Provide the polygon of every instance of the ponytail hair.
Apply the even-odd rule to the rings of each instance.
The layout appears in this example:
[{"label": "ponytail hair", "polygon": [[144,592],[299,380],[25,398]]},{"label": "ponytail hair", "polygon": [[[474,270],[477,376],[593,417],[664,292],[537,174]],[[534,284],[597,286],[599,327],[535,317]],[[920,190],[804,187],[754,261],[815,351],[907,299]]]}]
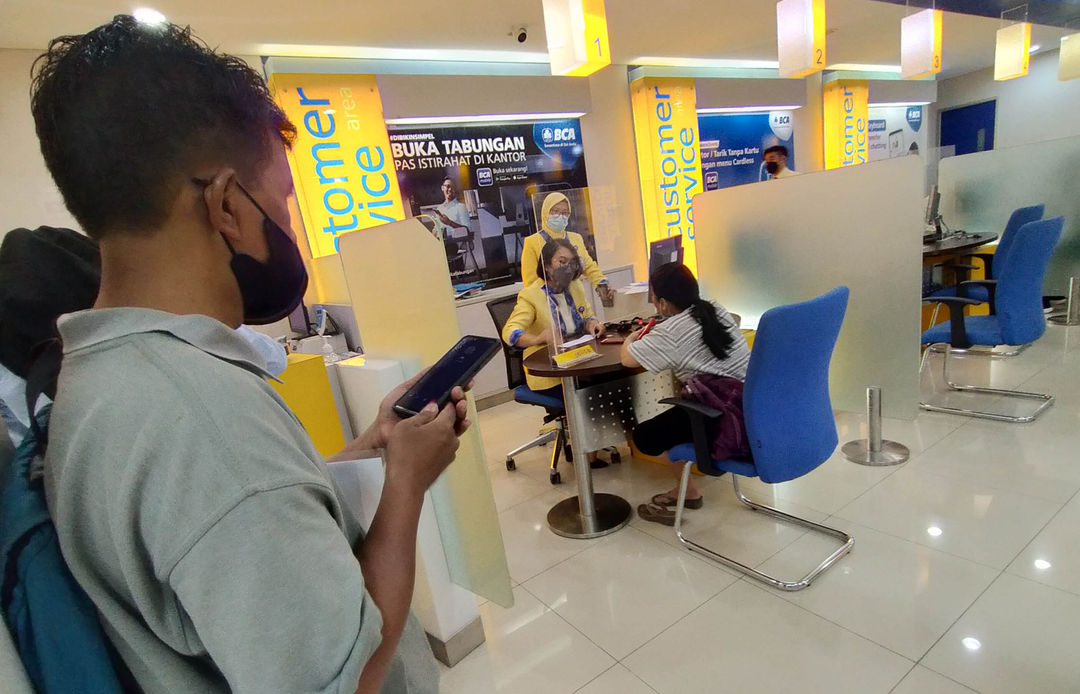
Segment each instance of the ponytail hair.
[{"label": "ponytail hair", "polygon": [[689,268],[680,263],[668,263],[658,267],[650,278],[650,287],[654,296],[658,299],[664,299],[676,307],[680,312],[689,309],[691,316],[701,325],[703,341],[715,357],[720,360],[727,359],[735,339],[721,322],[714,305],[700,297],[698,282]]}]

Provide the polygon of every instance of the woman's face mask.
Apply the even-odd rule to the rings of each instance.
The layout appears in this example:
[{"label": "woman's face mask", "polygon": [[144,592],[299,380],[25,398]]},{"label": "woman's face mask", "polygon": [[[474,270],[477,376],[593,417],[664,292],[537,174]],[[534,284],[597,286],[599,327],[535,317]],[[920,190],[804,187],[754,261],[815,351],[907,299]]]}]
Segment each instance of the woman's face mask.
[{"label": "woman's face mask", "polygon": [[770,175],[774,175],[778,172],[779,168],[779,163],[774,161],[770,161],[765,163],[766,170]]},{"label": "woman's face mask", "polygon": [[569,219],[568,215],[551,214],[547,218],[547,226],[551,229],[560,232],[565,231],[568,225]]},{"label": "woman's face mask", "polygon": [[573,264],[556,265],[548,272],[548,279],[556,288],[561,289],[568,286],[575,276],[575,268]]}]

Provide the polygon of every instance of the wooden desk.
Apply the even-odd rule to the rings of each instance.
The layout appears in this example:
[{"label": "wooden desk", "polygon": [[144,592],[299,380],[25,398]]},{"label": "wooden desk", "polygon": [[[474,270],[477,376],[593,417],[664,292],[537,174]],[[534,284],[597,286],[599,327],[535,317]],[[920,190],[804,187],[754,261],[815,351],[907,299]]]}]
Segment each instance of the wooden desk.
[{"label": "wooden desk", "polygon": [[596,344],[600,356],[564,369],[553,365],[548,350],[537,351],[524,360],[524,366],[533,375],[561,379],[567,419],[571,440],[578,454],[574,466],[579,495],[563,501],[550,508],[547,518],[551,530],[561,536],[581,539],[597,537],[617,531],[628,523],[632,515],[632,508],[626,500],[612,494],[594,493],[590,466],[585,457],[587,453],[610,446],[625,445],[633,426],[666,410],[670,406],[658,404],[660,399],[675,395],[674,381],[669,372],[656,374],[639,369],[626,369],[620,362],[621,344]]}]

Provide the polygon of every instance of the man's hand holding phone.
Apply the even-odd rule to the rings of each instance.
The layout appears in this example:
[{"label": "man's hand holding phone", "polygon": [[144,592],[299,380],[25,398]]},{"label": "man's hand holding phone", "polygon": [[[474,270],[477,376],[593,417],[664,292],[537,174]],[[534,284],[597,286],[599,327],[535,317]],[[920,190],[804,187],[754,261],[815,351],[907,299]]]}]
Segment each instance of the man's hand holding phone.
[{"label": "man's hand holding phone", "polygon": [[437,410],[435,403],[431,403],[416,415],[399,421],[392,429],[386,445],[387,473],[387,488],[396,487],[409,496],[422,496],[454,459],[459,446],[458,433],[459,422],[468,422],[457,418],[457,403],[447,404],[442,411]]},{"label": "man's hand holding phone", "polygon": [[[332,457],[329,461],[354,459],[369,451],[387,448],[391,436],[395,428],[403,419],[393,411],[394,404],[428,372],[427,368],[412,378],[400,384],[388,393],[381,402],[376,420],[365,432],[348,444],[342,452]],[[467,402],[465,393],[471,386],[471,382],[467,388],[455,387],[451,392],[451,401],[447,407],[453,409],[455,413],[454,430],[459,437],[467,430],[471,423],[467,417]]]}]

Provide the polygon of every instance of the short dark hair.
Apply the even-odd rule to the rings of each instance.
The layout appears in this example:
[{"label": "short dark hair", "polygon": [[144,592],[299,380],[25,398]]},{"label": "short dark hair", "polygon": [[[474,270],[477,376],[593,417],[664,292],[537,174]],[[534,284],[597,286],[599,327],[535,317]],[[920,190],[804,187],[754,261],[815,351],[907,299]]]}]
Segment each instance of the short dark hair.
[{"label": "short dark hair", "polygon": [[786,146],[777,144],[769,147],[764,150],[763,155],[767,155],[771,153],[775,153],[781,155],[786,158],[789,156],[788,150]]},{"label": "short dark hair", "polygon": [[172,24],[146,25],[127,15],[118,15],[111,22],[82,35],[56,37],[34,64],[31,107],[43,156],[69,210],[89,235],[96,238],[116,230],[128,232],[151,230],[163,223],[180,186],[187,185],[195,167],[220,162],[235,167],[243,176],[252,177],[272,153],[273,144],[291,144],[297,131],[271,97],[262,76],[238,58],[213,51],[187,29]]},{"label": "short dark hair", "polygon": [[545,278],[545,269],[550,263],[560,248],[564,248],[570,251],[573,256],[573,261],[576,265],[575,279],[581,275],[581,265],[580,258],[574,246],[565,238],[548,240],[542,248],[541,253],[538,259],[536,273],[539,278]]}]

